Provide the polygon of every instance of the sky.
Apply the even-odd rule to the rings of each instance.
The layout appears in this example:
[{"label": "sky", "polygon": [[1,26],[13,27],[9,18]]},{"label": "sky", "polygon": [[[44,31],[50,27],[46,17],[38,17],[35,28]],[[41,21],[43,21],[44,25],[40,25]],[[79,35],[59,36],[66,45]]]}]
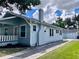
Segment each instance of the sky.
[{"label": "sky", "polygon": [[[32,8],[32,10],[26,10],[26,13],[25,14],[27,17],[34,18],[38,19],[39,16],[37,15],[39,14],[38,9],[41,9],[39,8],[43,9],[44,13],[44,19],[43,20],[48,23],[50,23],[55,22],[58,16],[60,16],[65,19],[67,17],[72,17],[74,14],[74,12],[79,13],[79,0],[41,0],[41,4]],[[14,8],[13,12],[16,13],[20,14],[18,13],[20,12],[16,9],[15,5],[9,5],[12,6]],[[7,10],[5,9],[5,7],[3,11]],[[1,9],[1,8],[0,7],[0,9]]]},{"label": "sky", "polygon": [[[79,0],[41,0],[41,4],[37,6],[33,9],[32,10],[27,12],[27,16],[30,17],[32,17],[38,19],[38,15],[37,17],[38,13],[38,9],[42,8],[44,11],[44,21],[45,21],[49,23],[55,22],[57,18],[55,17],[61,16],[62,18],[71,17],[73,16],[75,12],[78,13],[79,13]],[[35,10],[35,8],[36,8],[36,9]]]}]

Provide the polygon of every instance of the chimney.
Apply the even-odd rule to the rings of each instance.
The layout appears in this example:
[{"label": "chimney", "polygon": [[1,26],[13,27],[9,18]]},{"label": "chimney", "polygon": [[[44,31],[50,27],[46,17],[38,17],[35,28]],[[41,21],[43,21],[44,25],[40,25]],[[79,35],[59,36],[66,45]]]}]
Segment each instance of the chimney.
[{"label": "chimney", "polygon": [[44,15],[43,9],[39,9],[39,21],[42,22],[43,22],[43,15],[44,17],[43,13]]}]

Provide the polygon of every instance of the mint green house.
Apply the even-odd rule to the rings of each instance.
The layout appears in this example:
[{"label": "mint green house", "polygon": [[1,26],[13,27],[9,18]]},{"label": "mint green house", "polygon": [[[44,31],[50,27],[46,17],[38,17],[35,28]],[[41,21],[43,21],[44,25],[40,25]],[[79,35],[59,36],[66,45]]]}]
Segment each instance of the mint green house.
[{"label": "mint green house", "polygon": [[64,30],[62,28],[58,27],[55,26],[44,22],[43,19],[43,10],[40,9],[39,12],[39,20],[33,18],[29,18],[22,15],[19,15],[11,12],[7,12],[3,17],[4,18],[0,18],[0,46],[4,46],[8,44],[18,44],[18,43],[23,45],[34,46],[41,45],[52,42],[63,40],[62,30]]}]

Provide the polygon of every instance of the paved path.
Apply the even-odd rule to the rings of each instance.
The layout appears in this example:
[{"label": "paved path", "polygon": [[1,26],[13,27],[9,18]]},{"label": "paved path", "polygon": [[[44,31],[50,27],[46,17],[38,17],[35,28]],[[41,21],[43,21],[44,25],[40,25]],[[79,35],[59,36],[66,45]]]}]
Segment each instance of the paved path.
[{"label": "paved path", "polygon": [[29,48],[23,51],[13,54],[2,57],[0,59],[35,59],[47,53],[60,47],[69,42],[70,41],[66,42],[57,42],[49,44],[42,46],[41,46],[34,48]]}]

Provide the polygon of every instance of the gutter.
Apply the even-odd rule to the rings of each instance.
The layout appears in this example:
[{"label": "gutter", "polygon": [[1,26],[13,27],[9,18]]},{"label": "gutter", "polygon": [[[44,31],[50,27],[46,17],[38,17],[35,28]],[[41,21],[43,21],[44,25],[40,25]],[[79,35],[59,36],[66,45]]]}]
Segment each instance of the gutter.
[{"label": "gutter", "polygon": [[16,16],[12,16],[12,17],[0,18],[0,22],[1,21],[9,19],[16,18]]}]

